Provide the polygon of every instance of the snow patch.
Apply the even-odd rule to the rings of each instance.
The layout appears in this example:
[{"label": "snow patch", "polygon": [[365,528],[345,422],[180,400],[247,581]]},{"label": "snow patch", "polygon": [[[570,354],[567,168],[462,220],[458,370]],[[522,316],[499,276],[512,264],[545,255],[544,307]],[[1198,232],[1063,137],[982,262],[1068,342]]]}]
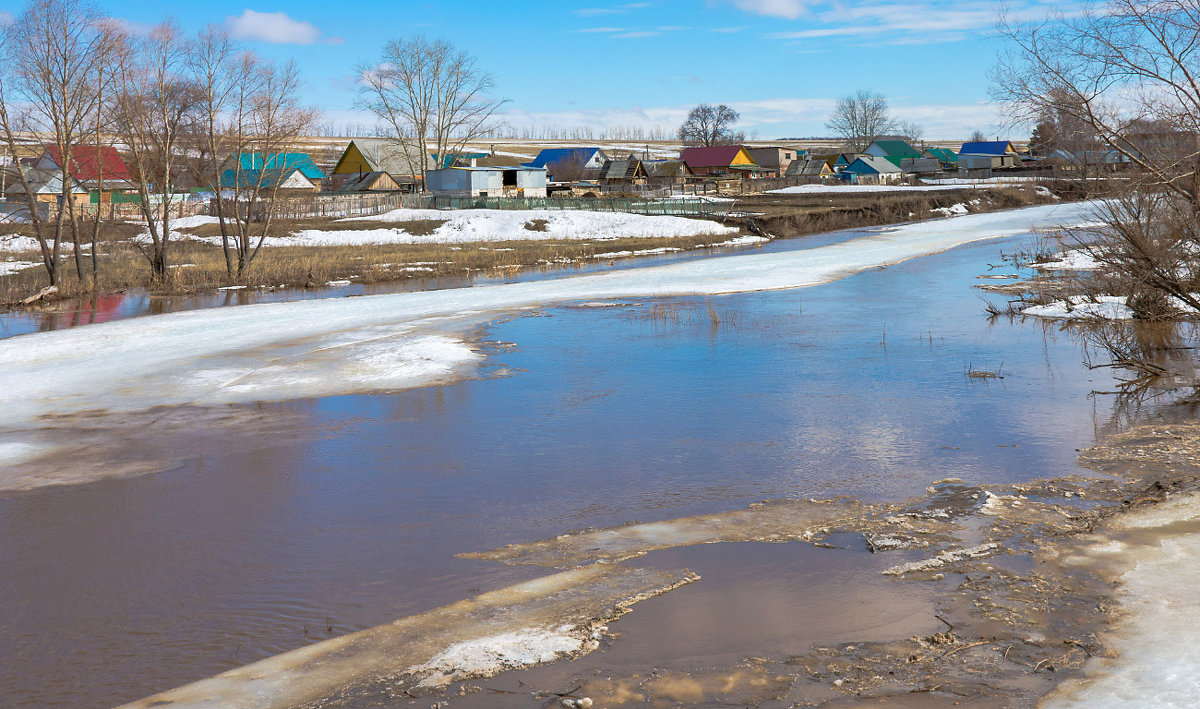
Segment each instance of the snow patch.
[{"label": "snow patch", "polygon": [[1108,320],[1132,319],[1134,311],[1127,305],[1125,296],[1097,296],[1094,300],[1088,296],[1078,295],[1064,300],[1060,300],[1044,305],[1031,306],[1022,310],[1020,314],[1051,319],[1087,319],[1092,318]]},{"label": "snow patch", "polygon": [[43,265],[37,262],[21,261],[0,261],[0,276],[7,275],[31,268]]},{"label": "snow patch", "polygon": [[965,204],[960,203],[947,207],[934,208],[930,211],[940,214],[945,217],[969,214],[969,209]]},{"label": "snow patch", "polygon": [[1064,252],[1051,261],[1032,264],[1036,269],[1043,270],[1094,270],[1101,267],[1101,263],[1089,252],[1077,249]]},{"label": "snow patch", "polygon": [[594,648],[598,645],[599,632],[580,632],[568,624],[557,629],[529,628],[464,641],[451,646],[424,664],[408,668],[404,674],[429,674],[417,685],[421,687],[439,687],[460,679],[492,675],[500,671],[552,662],[560,658]]},{"label": "snow patch", "polygon": [[997,543],[985,543],[974,547],[945,551],[931,558],[895,566],[883,571],[884,575],[902,575],[907,573],[932,570],[953,562],[969,558],[978,558],[989,555],[1001,546]]}]

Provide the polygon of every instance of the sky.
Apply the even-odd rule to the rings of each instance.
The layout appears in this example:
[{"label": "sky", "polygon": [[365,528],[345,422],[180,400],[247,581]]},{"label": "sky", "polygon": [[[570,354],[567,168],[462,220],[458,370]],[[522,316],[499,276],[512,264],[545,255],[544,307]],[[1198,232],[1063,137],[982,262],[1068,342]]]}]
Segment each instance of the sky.
[{"label": "sky", "polygon": [[[94,0],[101,10],[138,30],[170,18],[191,33],[211,24],[221,25],[253,51],[275,60],[296,59],[305,80],[307,101],[330,123],[370,125],[376,121],[355,108],[357,85],[355,67],[377,62],[386,41],[418,34],[449,41],[474,55],[482,68],[494,75],[496,98],[507,100],[503,117],[509,127],[547,127],[564,132],[584,125],[596,131],[631,126],[674,133],[692,105],[726,103],[741,113],[740,129],[756,139],[828,136],[825,124],[835,100],[863,88],[885,94],[896,117],[922,125],[927,139],[964,139],[977,129],[992,137],[1026,139],[1029,128],[1005,126],[1002,107],[989,103],[989,73],[1005,43],[994,30],[1002,6],[996,0],[653,0],[605,3],[599,0],[476,2],[457,0],[394,0],[376,5],[315,0],[270,1],[222,0],[164,5],[158,0]],[[1039,19],[1066,3],[1047,0],[1008,0],[1005,12],[1018,19]],[[20,13],[23,4],[17,0],[0,0],[0,15]]]}]

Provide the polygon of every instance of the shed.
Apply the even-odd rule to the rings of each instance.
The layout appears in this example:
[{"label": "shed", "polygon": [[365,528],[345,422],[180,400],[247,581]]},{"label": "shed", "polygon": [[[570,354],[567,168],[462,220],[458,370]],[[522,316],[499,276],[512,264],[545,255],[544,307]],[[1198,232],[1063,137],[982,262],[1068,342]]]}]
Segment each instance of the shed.
[{"label": "shed", "polygon": [[607,160],[600,170],[599,177],[600,182],[604,184],[621,184],[625,185],[646,184],[649,179],[641,160],[636,158],[621,160]]},{"label": "shed", "polygon": [[398,183],[387,172],[378,171],[357,175],[342,175],[334,177],[334,191],[341,192],[394,192],[405,191],[405,187]]},{"label": "shed", "polygon": [[433,194],[456,197],[546,197],[547,172],[545,168],[515,167],[452,167],[428,171],[426,175],[427,190]]},{"label": "shed", "polygon": [[819,158],[810,158],[808,159],[796,160],[790,163],[786,172],[786,176],[791,177],[811,177],[822,178],[834,175],[834,171],[830,165],[828,160]]},{"label": "shed", "polygon": [[925,149],[922,153],[923,157],[936,159],[946,168],[956,167],[958,160],[958,154],[948,148],[932,147]]},{"label": "shed", "polygon": [[918,158],[906,158],[901,161],[900,167],[902,171],[908,174],[929,175],[937,174],[942,171],[942,164],[937,158],[931,158],[920,157]]},{"label": "shed", "polygon": [[660,159],[656,160],[645,160],[641,162],[646,173],[649,184],[656,187],[682,184],[695,175],[684,161],[676,159]]}]

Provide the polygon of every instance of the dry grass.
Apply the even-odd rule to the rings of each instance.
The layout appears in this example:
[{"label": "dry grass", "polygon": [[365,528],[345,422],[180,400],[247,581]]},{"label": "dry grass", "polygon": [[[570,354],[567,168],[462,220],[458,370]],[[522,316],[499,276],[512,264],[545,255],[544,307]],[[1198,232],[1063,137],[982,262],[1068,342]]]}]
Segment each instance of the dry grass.
[{"label": "dry grass", "polygon": [[[99,261],[100,289],[106,291],[147,286],[160,293],[191,293],[229,285],[315,287],[337,279],[369,284],[403,280],[478,274],[504,276],[529,268],[568,269],[599,263],[613,263],[613,259],[597,260],[595,255],[612,252],[649,250],[667,246],[686,250],[703,247],[725,239],[718,236],[632,238],[598,241],[562,240],[485,242],[458,244],[401,244],[334,246],[292,246],[264,248],[244,279],[232,279],[226,274],[223,251],[217,246],[191,241],[173,241],[170,254],[171,278],[167,283],[150,286],[150,266],[135,246],[114,236],[102,243]],[[0,278],[0,303],[13,303],[49,284],[43,268],[33,268]],[[71,297],[89,290],[75,275],[73,261],[65,258],[60,297]],[[6,253],[20,260],[39,261],[36,253]]]},{"label": "dry grass", "polygon": [[[527,268],[566,269],[597,263],[596,254],[626,251],[638,252],[667,247],[689,250],[723,240],[721,236],[633,238],[598,241],[558,240],[497,242],[462,244],[413,244],[264,248],[251,268],[240,280],[228,277],[220,247],[192,241],[173,241],[168,259],[173,266],[168,282],[151,285],[149,264],[130,240],[140,229],[132,224],[106,223],[99,251],[99,287],[102,292],[141,287],[160,293],[192,293],[230,285],[315,287],[334,280],[349,280],[364,284],[475,274],[506,276]],[[1045,201],[1031,190],[1007,189],[904,194],[788,195],[761,195],[738,199],[737,210],[766,213],[755,220],[766,232],[786,237],[852,227],[864,227],[937,216],[933,209],[972,199],[981,199],[978,211],[1019,206]],[[0,304],[16,302],[49,284],[43,269],[33,268],[0,278]],[[73,297],[90,291],[89,284],[76,276],[68,245],[64,245],[64,265],[59,297]],[[279,235],[311,229],[329,229],[334,223],[328,219],[276,220],[272,232]],[[415,235],[431,235],[445,220],[405,221],[404,230]],[[351,230],[381,229],[390,225],[375,221],[336,221],[336,229]],[[219,226],[210,224],[179,231],[206,237],[219,236]],[[534,218],[524,226],[530,232],[545,232],[546,221]],[[5,252],[6,257],[40,262],[38,254]]]}]

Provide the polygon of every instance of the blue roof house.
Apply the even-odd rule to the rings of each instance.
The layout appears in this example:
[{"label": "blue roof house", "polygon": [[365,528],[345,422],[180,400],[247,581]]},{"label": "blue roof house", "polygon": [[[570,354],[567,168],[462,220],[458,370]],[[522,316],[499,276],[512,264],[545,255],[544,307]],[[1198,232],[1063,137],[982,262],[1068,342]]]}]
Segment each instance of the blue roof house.
[{"label": "blue roof house", "polygon": [[609,158],[600,147],[588,147],[584,148],[559,148],[542,150],[534,160],[522,165],[526,167],[547,168],[549,181],[575,181],[585,179],[597,179],[601,168]]}]

